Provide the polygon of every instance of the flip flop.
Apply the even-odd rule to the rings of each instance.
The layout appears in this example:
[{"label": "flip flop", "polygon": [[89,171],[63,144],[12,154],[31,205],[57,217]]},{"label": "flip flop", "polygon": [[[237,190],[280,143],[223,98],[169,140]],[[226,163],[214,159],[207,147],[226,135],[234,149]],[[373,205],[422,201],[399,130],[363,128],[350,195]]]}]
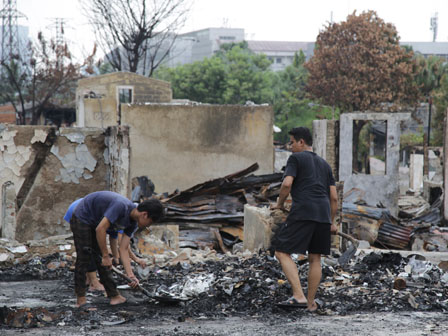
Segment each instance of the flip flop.
[{"label": "flip flop", "polygon": [[297,301],[294,297],[290,297],[289,299],[277,303],[277,306],[284,308],[307,308],[308,304],[306,303],[302,303]]},{"label": "flip flop", "polygon": [[83,305],[79,307],[75,307],[76,310],[79,311],[86,311],[97,310],[98,308],[92,303],[87,303],[83,304]]}]

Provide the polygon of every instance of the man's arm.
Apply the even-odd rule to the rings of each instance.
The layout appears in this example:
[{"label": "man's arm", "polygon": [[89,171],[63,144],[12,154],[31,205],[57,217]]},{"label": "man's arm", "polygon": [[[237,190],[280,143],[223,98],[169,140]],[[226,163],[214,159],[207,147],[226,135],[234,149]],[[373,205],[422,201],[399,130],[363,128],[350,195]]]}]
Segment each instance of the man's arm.
[{"label": "man's arm", "polygon": [[286,176],[283,181],[279,192],[279,196],[276,205],[271,207],[271,209],[283,209],[284,207],[284,203],[288,196],[291,190],[292,185],[294,180],[294,176]]},{"label": "man's arm", "polygon": [[119,250],[121,262],[123,266],[128,277],[132,279],[134,281],[129,285],[134,288],[139,284],[138,280],[135,276],[133,272],[130,260],[129,253],[130,248],[129,247],[130,241],[130,237],[125,234],[123,234],[119,243]]},{"label": "man's arm", "polygon": [[331,230],[333,234],[336,234],[337,230],[337,228],[335,224],[335,218],[337,213],[338,207],[338,197],[337,193],[336,186],[332,185],[330,187],[330,199],[331,219],[331,223],[332,225]]},{"label": "man's arm", "polygon": [[106,267],[108,267],[112,266],[112,262],[108,251],[106,238],[107,234],[106,230],[110,227],[110,223],[109,220],[105,217],[103,217],[103,218],[96,228],[96,237],[102,256],[102,265]]}]

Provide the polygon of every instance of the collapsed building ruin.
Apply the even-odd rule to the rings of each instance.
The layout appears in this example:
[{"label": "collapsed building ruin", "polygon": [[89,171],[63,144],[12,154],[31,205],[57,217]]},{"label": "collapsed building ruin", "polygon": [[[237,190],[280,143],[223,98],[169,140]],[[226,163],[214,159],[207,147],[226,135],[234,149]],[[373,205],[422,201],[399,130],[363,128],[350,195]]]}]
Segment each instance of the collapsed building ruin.
[{"label": "collapsed building ruin", "polygon": [[[108,189],[131,198],[135,178],[145,176],[153,182],[155,194],[165,202],[167,209],[165,222],[135,236],[134,249],[149,260],[154,272],[150,274],[138,270],[143,283],[156,290],[183,291],[188,287],[192,298],[181,307],[173,310],[181,318],[204,316],[212,317],[246,313],[255,314],[264,308],[265,314],[278,313],[271,300],[287,293],[288,288],[275,260],[263,252],[268,248],[273,230],[283,216],[272,216],[267,207],[278,195],[282,174],[274,172],[273,127],[273,112],[270,106],[221,106],[173,100],[167,83],[127,73],[114,73],[80,81],[77,93],[78,111],[78,127],[60,128],[36,126],[2,126],[0,152],[2,161],[1,182],[0,263],[2,267],[0,281],[29,280],[58,280],[67,285],[70,281],[74,248],[68,225],[62,219],[68,205],[74,200],[96,190]],[[337,300],[325,306],[327,314],[347,314],[361,308],[368,312],[406,309],[440,311],[448,311],[446,254],[426,255],[429,260],[425,261],[409,252],[413,247],[420,252],[434,246],[443,251],[446,233],[440,223],[440,218],[447,219],[443,199],[424,208],[418,203],[405,208],[399,197],[399,156],[400,122],[410,117],[408,113],[349,113],[341,115],[341,121],[321,120],[313,124],[314,150],[329,162],[340,184],[340,220],[343,230],[379,248],[408,250],[406,255],[360,252],[347,269],[341,269],[331,257],[325,261],[322,296],[329,300],[336,295]],[[353,127],[356,120],[384,121],[387,126],[376,131],[386,134],[384,164],[369,160],[368,169],[380,174],[366,174],[366,167],[355,171],[353,144]],[[9,308],[0,313],[0,324],[21,328],[49,324],[79,323],[83,315],[69,315],[70,308],[57,306],[56,312],[42,310],[42,299],[31,308],[5,299]],[[157,301],[141,311],[152,313],[158,310]],[[347,298],[347,290],[358,298],[358,306]],[[333,247],[344,248],[339,240],[334,238]],[[418,244],[413,243],[422,232],[426,234]],[[194,292],[191,283],[205,290]],[[437,235],[440,242],[436,243],[431,235]],[[399,215],[407,212],[407,221]],[[397,300],[394,304],[389,303],[392,296]],[[97,311],[98,324],[102,314]],[[130,321],[126,316],[119,321]]]}]

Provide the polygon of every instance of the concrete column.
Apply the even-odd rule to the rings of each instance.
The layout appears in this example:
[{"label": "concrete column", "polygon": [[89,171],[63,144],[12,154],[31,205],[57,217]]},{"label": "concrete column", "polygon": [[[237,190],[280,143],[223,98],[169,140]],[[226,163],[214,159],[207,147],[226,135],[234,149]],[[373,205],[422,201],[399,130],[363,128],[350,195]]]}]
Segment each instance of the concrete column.
[{"label": "concrete column", "polygon": [[423,186],[423,174],[424,156],[420,154],[411,154],[410,159],[410,188],[415,191],[420,191]]},{"label": "concrete column", "polygon": [[257,252],[261,249],[265,249],[269,248],[272,234],[272,229],[273,219],[270,215],[270,211],[267,207],[263,208],[260,208],[246,204],[244,207],[244,250],[248,250],[252,252]]},{"label": "concrete column", "polygon": [[0,237],[9,239],[14,241],[16,230],[16,193],[13,182],[8,181],[2,185],[2,203],[1,201],[2,211],[0,229],[1,234]]},{"label": "concrete column", "polygon": [[314,120],[313,123],[313,151],[318,155],[324,159],[326,159],[327,155],[327,120]]},{"label": "concrete column", "polygon": [[129,126],[121,126],[119,127],[115,126],[108,129],[108,135],[106,139],[106,144],[108,148],[108,153],[107,161],[109,164],[109,190],[116,192],[128,198],[131,196],[130,183],[130,155]]}]

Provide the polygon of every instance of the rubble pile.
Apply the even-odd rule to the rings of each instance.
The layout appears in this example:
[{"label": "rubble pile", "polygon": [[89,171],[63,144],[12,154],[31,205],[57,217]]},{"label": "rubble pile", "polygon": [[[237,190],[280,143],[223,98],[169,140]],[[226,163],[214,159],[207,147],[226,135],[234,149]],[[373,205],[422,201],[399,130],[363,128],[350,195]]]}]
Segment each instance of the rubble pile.
[{"label": "rubble pile", "polygon": [[[241,235],[244,219],[243,209],[245,204],[257,206],[269,206],[269,202],[275,201],[281,184],[282,174],[278,173],[254,176],[250,174],[257,170],[259,166],[255,163],[246,169],[223,177],[199,184],[181,192],[176,192],[162,199],[167,210],[163,223],[179,225],[179,241],[180,247],[201,247],[206,245],[212,248],[217,246],[218,241],[222,250],[223,245],[230,247],[237,242],[237,238]],[[235,230],[226,230],[227,227]],[[219,232],[218,237],[215,232]]]},{"label": "rubble pile", "polygon": [[[122,290],[130,302],[123,306],[113,307],[109,306],[105,297],[97,295],[92,302],[98,308],[76,309],[67,302],[73,297],[71,262],[56,269],[49,268],[50,264],[64,261],[64,257],[57,254],[36,261],[30,260],[21,265],[2,269],[0,276],[3,288],[11,281],[60,279],[60,288],[65,288],[54,295],[55,306],[44,311],[34,308],[8,306],[0,312],[0,322],[3,326],[25,328],[29,326],[50,325],[87,325],[106,323],[120,323],[141,318],[147,320],[154,319],[183,321],[190,318],[222,318],[230,316],[250,316],[265,319],[294,319],[308,313],[304,310],[285,310],[277,307],[275,303],[290,296],[291,290],[276,259],[267,254],[253,255],[247,251],[236,255],[209,253],[211,259],[195,256],[194,263],[188,258],[181,258],[176,262],[153,266],[150,271],[140,275],[142,286],[152,293],[164,292],[183,296],[186,300],[174,305],[147,298],[141,292]],[[322,304],[321,315],[342,315],[366,312],[429,311],[448,312],[448,275],[446,265],[442,268],[413,256],[405,258],[393,253],[371,253],[363,256],[362,252],[343,269],[338,266],[335,257],[323,258],[323,278],[317,295]],[[302,256],[295,259],[299,266],[302,283],[306,286],[307,264]],[[42,292],[43,297],[49,294]],[[123,280],[117,279],[121,285]],[[23,278],[18,277],[19,272]]]},{"label": "rubble pile", "polygon": [[370,245],[385,249],[392,248],[394,249],[420,251],[435,251],[444,252],[448,251],[448,228],[441,226],[441,218],[440,211],[442,200],[440,196],[430,205],[421,195],[404,195],[400,196],[398,204],[399,209],[397,217],[392,216],[389,209],[385,208],[380,204],[376,206],[367,205],[363,198],[365,193],[361,189],[354,188],[344,194],[344,200],[342,210],[342,221],[347,228],[348,232],[358,239],[368,241]]}]

